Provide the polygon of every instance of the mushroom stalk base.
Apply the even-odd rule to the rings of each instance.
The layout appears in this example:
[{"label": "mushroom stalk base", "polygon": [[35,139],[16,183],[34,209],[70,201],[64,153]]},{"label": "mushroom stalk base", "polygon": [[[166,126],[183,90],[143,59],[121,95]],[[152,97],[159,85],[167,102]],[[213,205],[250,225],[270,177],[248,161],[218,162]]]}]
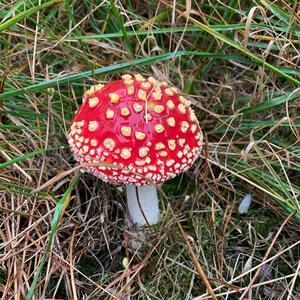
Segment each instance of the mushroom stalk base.
[{"label": "mushroom stalk base", "polygon": [[133,223],[139,225],[154,224],[158,222],[159,218],[159,204],[157,194],[157,190],[155,186],[151,185],[142,186],[138,186],[126,185],[127,205],[129,212],[130,217]]}]

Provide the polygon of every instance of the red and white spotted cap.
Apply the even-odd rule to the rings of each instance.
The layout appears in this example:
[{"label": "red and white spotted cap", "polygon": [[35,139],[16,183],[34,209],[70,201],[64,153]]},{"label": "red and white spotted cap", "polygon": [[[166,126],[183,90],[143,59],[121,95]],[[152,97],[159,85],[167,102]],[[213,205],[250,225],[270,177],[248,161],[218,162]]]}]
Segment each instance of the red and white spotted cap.
[{"label": "red and white spotted cap", "polygon": [[72,151],[77,161],[84,164],[83,169],[95,175],[105,181],[135,185],[158,184],[176,176],[189,168],[200,154],[202,146],[202,133],[197,119],[193,111],[189,106],[190,102],[178,94],[177,89],[169,86],[166,82],[159,82],[152,77],[146,79],[139,74],[132,76],[127,74],[122,76],[122,80],[113,81],[104,85],[96,85],[84,93],[84,101],[74,118],[69,134],[69,142]]}]

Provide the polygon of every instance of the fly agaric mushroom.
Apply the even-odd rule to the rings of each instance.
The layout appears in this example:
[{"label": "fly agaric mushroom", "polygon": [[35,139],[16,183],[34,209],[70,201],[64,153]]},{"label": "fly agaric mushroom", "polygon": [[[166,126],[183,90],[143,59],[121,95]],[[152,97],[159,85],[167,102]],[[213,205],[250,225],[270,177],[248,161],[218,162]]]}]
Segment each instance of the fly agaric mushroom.
[{"label": "fly agaric mushroom", "polygon": [[201,152],[202,144],[202,133],[197,119],[193,111],[190,107],[190,102],[178,94],[177,89],[169,86],[166,82],[159,82],[150,76],[147,80],[139,74],[133,76],[127,74],[122,76],[122,80],[113,81],[104,85],[99,84],[94,86],[84,94],[83,102],[72,122],[68,141],[75,158],[80,163],[84,164],[82,169],[100,178],[104,181],[126,185],[128,211],[132,221],[140,225],[149,224],[155,224],[159,218],[159,209],[156,185],[174,177],[189,169]]}]

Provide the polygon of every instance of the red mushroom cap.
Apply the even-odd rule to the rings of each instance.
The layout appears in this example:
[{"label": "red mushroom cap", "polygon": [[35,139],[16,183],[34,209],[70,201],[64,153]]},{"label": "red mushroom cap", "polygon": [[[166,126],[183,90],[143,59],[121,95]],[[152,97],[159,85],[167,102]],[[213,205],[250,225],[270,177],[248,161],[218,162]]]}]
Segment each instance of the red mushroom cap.
[{"label": "red mushroom cap", "polygon": [[156,184],[161,183],[187,170],[194,162],[201,152],[202,144],[202,133],[193,110],[189,107],[190,103],[183,97],[178,95],[176,87],[168,87],[167,82],[159,82],[152,77],[145,79],[140,74],[133,76],[127,74],[122,76],[123,80],[114,81],[107,84],[94,86],[84,94],[84,101],[74,118],[69,134],[69,143],[76,160],[84,164],[83,169],[95,175],[105,181],[135,185]]}]

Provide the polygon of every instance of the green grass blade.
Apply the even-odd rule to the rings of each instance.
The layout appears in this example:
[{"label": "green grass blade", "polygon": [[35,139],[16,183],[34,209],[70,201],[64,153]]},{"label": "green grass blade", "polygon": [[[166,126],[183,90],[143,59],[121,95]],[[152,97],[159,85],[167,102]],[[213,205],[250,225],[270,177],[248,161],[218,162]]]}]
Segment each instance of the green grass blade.
[{"label": "green grass blade", "polygon": [[[290,201],[291,203],[293,200],[293,199],[290,194],[286,187],[283,183],[280,177],[274,169],[270,163],[266,158],[263,153],[253,140],[254,144],[254,148],[257,153],[262,161],[269,171],[273,178],[277,183],[280,187],[280,191],[285,195],[286,199]],[[283,204],[287,204],[289,202],[287,201]]]},{"label": "green grass blade", "polygon": [[244,114],[245,115],[247,115],[251,113],[261,112],[263,111],[267,111],[281,104],[288,102],[286,101],[291,102],[300,98],[300,92],[290,92],[292,93],[288,93],[285,95],[277,97],[269,101],[265,101],[256,105],[253,107],[241,109],[240,112]]},{"label": "green grass blade", "polygon": [[123,35],[125,43],[133,59],[135,58],[134,52],[131,45],[125,28],[124,25],[123,19],[114,3],[114,0],[109,0],[114,17],[115,16],[117,24]]},{"label": "green grass blade", "polygon": [[48,254],[51,248],[56,231],[61,218],[63,214],[69,203],[72,190],[78,181],[81,175],[81,173],[78,174],[73,180],[70,184],[68,188],[61,199],[57,202],[51,226],[51,229],[48,241],[44,250],[44,253],[41,260],[37,270],[34,276],[33,282],[31,284],[26,298],[27,300],[31,300],[33,296],[43,269],[44,265],[46,262]]},{"label": "green grass blade", "polygon": [[[292,187],[286,182],[279,178],[278,175],[274,169],[266,159],[263,154],[257,146],[258,153],[260,152],[259,156],[267,167],[269,171],[269,173],[265,171],[258,167],[251,166],[247,163],[242,162],[241,160],[233,156],[227,158],[227,163],[230,169],[234,170],[235,174],[240,176],[245,180],[249,182],[255,183],[260,189],[269,194],[278,206],[279,206],[288,213],[294,212],[294,218],[300,223],[300,210],[298,209],[299,205],[295,201],[295,199],[291,197],[289,191]],[[293,186],[294,192],[299,193],[299,188]],[[286,196],[285,198],[283,194],[283,190]],[[212,150],[214,152],[216,151]]]},{"label": "green grass blade", "polygon": [[[273,3],[267,0],[261,0],[260,2],[275,15],[282,21],[287,25],[291,25],[293,21],[293,19],[292,14],[288,13]],[[297,29],[300,30],[300,28]]]},{"label": "green grass blade", "polygon": [[254,61],[280,75],[289,81],[295,84],[300,87],[300,81],[287,74],[278,68],[269,63],[268,63],[250,51],[239,44],[233,40],[216,31],[209,26],[204,24],[197,20],[191,17],[186,15],[186,13],[180,13],[184,16],[190,20],[205,31],[206,32],[223,42],[236,49],[240,51]]},{"label": "green grass blade", "polygon": [[[208,132],[208,134],[212,134],[226,132],[247,131],[257,128],[272,127],[276,125],[280,122],[279,126],[279,127],[288,128],[291,126],[289,122],[288,121],[282,122],[279,121],[281,120],[275,121],[269,121],[261,120],[250,122],[252,121],[244,121],[240,124],[236,123],[230,124],[230,126],[229,127],[226,123],[228,120],[226,121],[225,119],[225,123],[221,123],[220,126]],[[293,122],[293,126],[296,128],[300,128],[300,121],[297,120]]]},{"label": "green grass blade", "polygon": [[47,81],[48,82],[42,82],[37,84],[31,85],[22,89],[17,89],[0,94],[0,99],[7,99],[8,97],[21,95],[27,92],[35,92],[43,90],[51,87],[55,87],[61,84],[66,84],[85,79],[93,75],[93,74],[97,75],[104,74],[112,72],[120,71],[124,69],[129,68],[133,66],[141,66],[159,62],[172,59],[182,55],[186,52],[182,51],[183,52],[170,53],[154,56],[152,56],[135,60],[121,63],[96,69],[94,72],[90,71],[87,71]]},{"label": "green grass blade", "polygon": [[[166,34],[186,32],[187,33],[189,32],[194,33],[203,32],[202,28],[195,26],[182,27],[169,27],[152,29],[148,31],[146,30],[126,31],[127,37],[134,36],[145,36],[149,35],[149,31],[152,34]],[[77,35],[73,37],[66,38],[65,41],[87,40],[92,39],[110,39],[123,37],[123,32],[109,32],[111,33],[95,34]],[[217,32],[224,32],[228,31],[230,32],[240,30],[244,30],[246,26],[245,24],[229,24],[227,25],[210,25],[210,27]],[[288,32],[287,28],[281,27],[272,26],[268,26],[264,24],[253,24],[251,28],[254,29],[277,30],[282,33],[286,33]]]},{"label": "green grass blade", "polygon": [[[168,60],[185,55],[186,56],[192,56],[215,57],[219,59],[226,60],[233,60],[240,63],[250,64],[252,62],[244,57],[239,55],[233,54],[222,54],[206,52],[188,51],[183,50],[176,52],[170,52],[165,54],[147,57],[117,64],[96,69],[95,71],[86,71],[54,79],[44,82],[43,81],[33,85],[28,86],[24,88],[16,89],[0,94],[0,99],[8,99],[9,97],[22,95],[28,92],[35,92],[42,91],[48,88],[59,86],[57,85],[67,84],[85,79],[94,75],[98,75],[105,74],[113,72],[121,71],[125,69],[131,68],[133,66],[143,66],[163,61]],[[266,103],[259,104],[257,109],[263,109],[263,107],[268,105],[275,106],[285,102],[285,99],[290,96],[283,96],[280,98],[273,101],[275,102],[264,104]],[[253,108],[246,108],[240,111],[248,114],[248,110]],[[296,98],[291,95],[289,100],[293,100]]]},{"label": "green grass blade", "polygon": [[[55,87],[62,84],[67,84],[78,81],[82,80],[91,76],[109,73],[123,70],[129,68],[133,66],[141,66],[159,62],[172,59],[183,55],[189,56],[193,55],[197,56],[210,57],[215,57],[219,59],[226,60],[233,60],[240,63],[250,64],[252,62],[242,56],[231,54],[221,54],[205,52],[189,51],[182,50],[177,52],[170,52],[165,54],[138,59],[131,61],[112,65],[96,69],[95,71],[87,71],[50,80],[45,82],[41,82],[21,89],[17,89],[0,94],[0,99],[6,99],[10,97],[15,96],[21,95],[27,92],[35,92],[44,90],[51,87]],[[294,95],[282,96],[270,103],[269,102],[260,104],[257,105],[257,110],[260,111],[265,107],[268,108],[271,106],[275,106],[285,102],[286,98],[290,97],[289,100],[294,100],[296,96]],[[246,113],[250,113],[253,108],[246,108],[241,110],[241,112]]]},{"label": "green grass blade", "polygon": [[[12,6],[12,8],[7,11],[6,12],[3,17],[0,23],[1,24],[3,23],[13,15],[13,14],[18,12],[19,8],[29,3],[34,5],[35,4],[37,3],[37,0],[28,2],[29,1],[24,0],[20,0]],[[0,11],[0,15],[2,15],[1,13]]]},{"label": "green grass blade", "polygon": [[[145,31],[148,28],[153,26],[153,25],[163,21],[166,19],[170,12],[170,9],[167,9],[162,12],[157,14],[152,18],[148,20],[140,27],[140,31],[144,31],[146,33],[148,33],[148,31]],[[151,29],[151,34],[152,32],[152,27]]]},{"label": "green grass blade", "polygon": [[23,12],[8,20],[0,25],[0,32],[6,29],[22,20],[43,9],[56,3],[61,2],[61,0],[51,0],[42,4],[31,8]]},{"label": "green grass blade", "polygon": [[60,149],[64,149],[66,147],[62,146],[59,146],[61,147],[55,147],[43,149],[35,151],[28,153],[25,154],[8,161],[4,163],[0,164],[0,170],[13,164],[26,159],[34,156],[38,154],[41,154],[46,152],[53,151]]}]

